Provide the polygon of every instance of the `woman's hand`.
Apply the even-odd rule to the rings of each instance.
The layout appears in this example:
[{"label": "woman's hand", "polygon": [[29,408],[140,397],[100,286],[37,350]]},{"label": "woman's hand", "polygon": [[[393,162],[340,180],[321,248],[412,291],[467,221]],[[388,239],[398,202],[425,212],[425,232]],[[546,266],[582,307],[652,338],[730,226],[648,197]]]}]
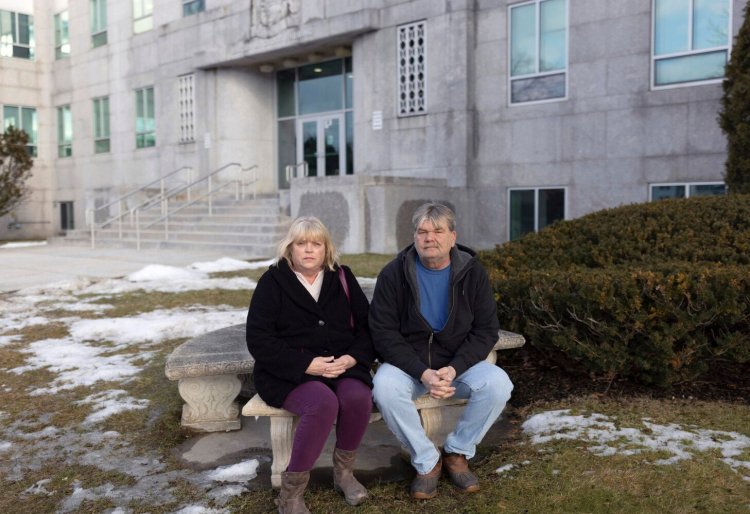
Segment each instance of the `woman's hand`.
[{"label": "woman's hand", "polygon": [[305,372],[307,374],[315,376],[325,376],[326,371],[328,367],[335,361],[333,356],[326,357],[320,356],[314,358],[309,365]]},{"label": "woman's hand", "polygon": [[322,376],[326,378],[337,378],[347,370],[356,364],[356,360],[349,355],[344,355],[338,358],[330,357],[315,357],[306,371],[307,374],[318,376]]}]

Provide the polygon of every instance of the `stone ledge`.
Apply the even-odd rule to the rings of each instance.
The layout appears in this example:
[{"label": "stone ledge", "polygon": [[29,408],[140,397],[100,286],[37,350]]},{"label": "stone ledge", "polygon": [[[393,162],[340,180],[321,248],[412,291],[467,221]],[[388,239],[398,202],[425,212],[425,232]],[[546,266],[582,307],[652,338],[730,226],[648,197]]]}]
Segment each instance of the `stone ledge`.
[{"label": "stone ledge", "polygon": [[245,324],[243,323],[210,332],[206,334],[191,339],[179,346],[168,356],[165,366],[165,375],[170,380],[222,375],[239,375],[252,373],[254,366],[254,360],[247,349],[245,337]]}]

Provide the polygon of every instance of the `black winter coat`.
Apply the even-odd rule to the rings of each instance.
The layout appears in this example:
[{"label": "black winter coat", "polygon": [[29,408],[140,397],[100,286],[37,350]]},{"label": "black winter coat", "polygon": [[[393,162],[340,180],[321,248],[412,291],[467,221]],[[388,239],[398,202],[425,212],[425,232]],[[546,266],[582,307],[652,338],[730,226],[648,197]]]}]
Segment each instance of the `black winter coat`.
[{"label": "black winter coat", "polygon": [[[249,352],[256,359],[253,375],[256,391],[269,406],[281,407],[288,394],[299,384],[312,380],[318,380],[330,384],[344,377],[357,378],[372,388],[370,369],[375,356],[368,328],[368,301],[349,268],[343,266],[352,300],[347,299],[337,271],[325,270],[320,295],[317,303],[303,286],[286,261],[282,259],[262,275],[253,294],[248,313],[246,337]],[[304,373],[316,356],[333,356],[337,358],[346,354],[352,356],[358,363],[336,379],[329,379]],[[350,329],[350,314],[354,317],[355,330]]]},{"label": "black winter coat", "polygon": [[499,325],[494,297],[486,272],[471,249],[458,245],[451,250],[451,263],[449,311],[448,318],[442,330],[436,333],[421,314],[419,307],[419,292],[416,275],[416,249],[411,244],[383,269],[378,277],[370,310],[369,320],[372,337],[380,360],[392,364],[418,380],[427,368],[436,370],[449,365],[453,366],[458,376],[475,364],[485,359],[497,341]]}]

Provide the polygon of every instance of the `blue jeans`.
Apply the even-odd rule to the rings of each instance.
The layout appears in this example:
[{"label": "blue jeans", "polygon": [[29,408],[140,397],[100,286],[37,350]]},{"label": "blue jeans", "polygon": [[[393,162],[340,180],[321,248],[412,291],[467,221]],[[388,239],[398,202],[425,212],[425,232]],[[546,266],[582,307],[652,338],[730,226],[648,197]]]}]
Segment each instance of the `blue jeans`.
[{"label": "blue jeans", "polygon": [[[454,430],[447,436],[444,446],[444,452],[463,454],[468,460],[474,456],[477,445],[501,413],[510,397],[513,386],[506,372],[495,365],[483,361],[474,365],[454,380],[455,398],[469,400]],[[395,366],[385,363],[379,367],[374,379],[373,398],[389,428],[410,454],[413,467],[421,474],[427,473],[434,468],[441,454],[424,432],[414,400],[428,391],[420,380],[414,378]]]}]

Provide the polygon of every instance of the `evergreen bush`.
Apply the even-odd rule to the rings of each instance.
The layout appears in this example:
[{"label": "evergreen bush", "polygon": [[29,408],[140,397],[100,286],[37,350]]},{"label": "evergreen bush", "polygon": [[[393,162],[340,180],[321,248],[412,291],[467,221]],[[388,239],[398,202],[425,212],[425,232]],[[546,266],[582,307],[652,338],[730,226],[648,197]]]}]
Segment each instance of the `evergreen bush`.
[{"label": "evergreen bush", "polygon": [[748,17],[749,1],[745,7],[743,24],[734,42],[730,59],[726,66],[725,73],[725,79],[722,84],[723,91],[721,112],[719,114],[719,123],[727,138],[727,156],[724,179],[730,193],[736,193],[745,194],[750,193],[750,21]]},{"label": "evergreen bush", "polygon": [[563,222],[481,254],[495,291],[501,327],[526,335],[530,344],[551,359],[566,364],[571,370],[609,378],[624,377],[643,383],[666,386],[677,381],[695,379],[706,372],[709,364],[723,358],[742,363],[750,359],[750,196],[736,195],[655,202],[601,211],[575,220]]}]

